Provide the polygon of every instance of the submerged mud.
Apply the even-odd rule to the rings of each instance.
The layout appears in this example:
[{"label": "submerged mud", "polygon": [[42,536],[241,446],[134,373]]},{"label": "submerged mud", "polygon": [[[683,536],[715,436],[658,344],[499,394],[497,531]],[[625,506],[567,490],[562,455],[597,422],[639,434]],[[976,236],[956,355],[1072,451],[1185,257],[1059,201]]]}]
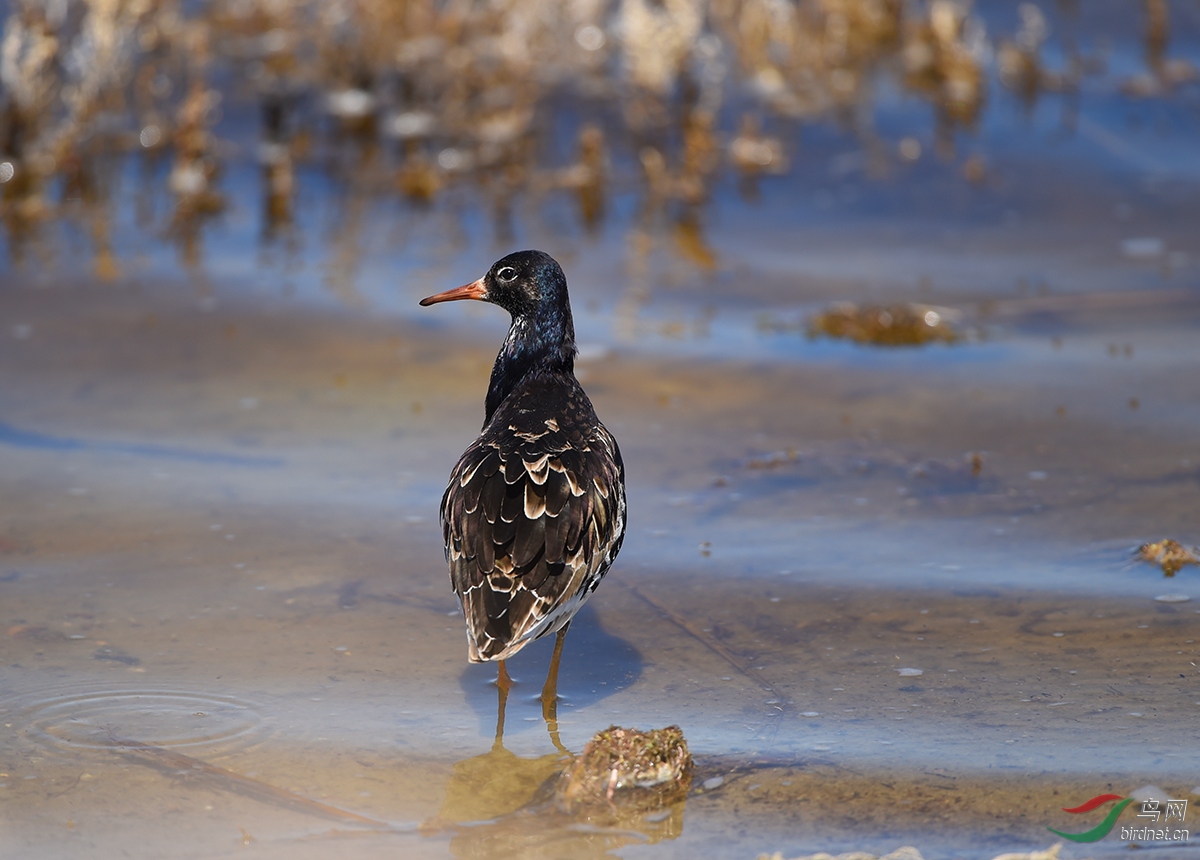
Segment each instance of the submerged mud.
[{"label": "submerged mud", "polygon": [[[630,476],[631,532],[621,563],[573,625],[563,657],[559,730],[574,754],[603,726],[680,725],[697,764],[690,795],[664,817],[585,833],[546,802],[567,761],[548,738],[536,699],[550,654],[546,642],[515,659],[503,746],[492,749],[497,702],[491,666],[466,666],[462,625],[443,567],[435,510],[448,466],[475,428],[491,350],[408,322],[197,297],[156,285],[140,291],[64,284],[7,289],[4,316],[29,321],[33,335],[1,342],[5,432],[0,440],[6,500],[0,554],[3,838],[15,856],[46,856],[74,844],[98,857],[151,849],[158,857],[322,855],[347,848],[363,855],[591,855],[649,845],[664,855],[744,856],[749,852],[920,847],[926,857],[991,856],[1002,849],[1046,847],[1046,826],[1072,827],[1060,807],[1153,782],[1186,797],[1196,774],[1197,610],[1190,567],[1170,579],[1129,557],[1140,536],[1186,532],[1196,484],[1169,413],[1056,415],[1053,373],[1009,374],[983,390],[951,367],[916,378],[884,367],[682,362],[624,350],[580,364],[597,408],[622,441]],[[1084,403],[1112,384],[1072,374],[1069,389]],[[1195,385],[1169,369],[1142,393],[1151,402],[1160,385]]]},{"label": "submerged mud", "polygon": [[[25,857],[685,857],[918,849],[931,860],[1034,851],[1100,820],[1063,811],[1100,794],[1199,797],[1200,595],[1193,549],[1200,541],[1200,425],[1196,15],[1176,3],[1023,4],[759,2],[578,5],[355,3],[8,4],[0,127],[0,856]],[[451,465],[478,430],[488,374],[507,321],[498,309],[466,302],[430,317],[416,300],[478,277],[492,259],[521,246],[552,252],[568,272],[580,350],[577,373],[625,456],[630,528],[619,561],[566,637],[554,725],[538,702],[552,643],[536,642],[515,659],[502,721],[494,665],[467,665],[462,619],[446,573],[436,509]],[[678,725],[695,765],[663,808],[578,815],[555,802],[554,786],[596,733]],[[1130,837],[1062,848],[1063,859],[1125,855]],[[1187,851],[1155,843],[1156,858]]]}]

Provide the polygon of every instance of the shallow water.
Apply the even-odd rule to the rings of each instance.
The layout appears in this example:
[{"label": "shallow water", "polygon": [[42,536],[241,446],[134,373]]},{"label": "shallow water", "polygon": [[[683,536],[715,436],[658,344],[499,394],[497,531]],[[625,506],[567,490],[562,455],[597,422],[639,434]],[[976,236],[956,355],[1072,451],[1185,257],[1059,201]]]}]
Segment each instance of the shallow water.
[{"label": "shallow water", "polygon": [[[1200,568],[1184,567],[1173,579],[1131,557],[1137,544],[1169,536],[1194,545],[1200,508],[1200,261],[1196,86],[1144,101],[1121,94],[1116,82],[1138,69],[1138,31],[1119,29],[1112,9],[1081,24],[1113,39],[1109,75],[1085,87],[1075,124],[1064,132],[1065,96],[1046,96],[1029,115],[1002,89],[964,148],[987,154],[987,182],[973,183],[931,155],[873,176],[858,139],[831,124],[806,128],[794,169],[743,198],[730,177],[715,183],[700,232],[640,218],[635,190],[618,191],[598,233],[577,227],[568,201],[549,196],[517,208],[514,237],[505,240],[469,195],[422,208],[344,191],[315,173],[303,184],[289,246],[260,231],[259,169],[245,153],[227,159],[225,215],[202,228],[199,258],[177,258],[170,237],[141,229],[132,194],[113,198],[114,271],[101,271],[70,223],[53,225],[5,262],[0,339],[0,846],[5,857],[442,856],[743,856],[919,847],[926,857],[985,857],[1052,844],[1046,826],[1080,832],[1099,820],[1058,811],[1095,795],[1159,784],[1174,799],[1200,792]],[[541,641],[514,659],[502,750],[491,748],[498,716],[493,667],[466,665],[461,617],[446,580],[436,509],[449,467],[474,434],[504,315],[490,307],[416,308],[419,297],[471,279],[512,245],[545,247],[565,264],[581,339],[580,377],[626,457],[630,503],[629,535],[615,570],[570,628],[559,685],[561,741],[574,753],[605,726],[682,726],[698,766],[686,805],[616,827],[588,827],[556,811],[545,786],[562,765],[537,703],[551,648]],[[832,302],[913,302],[950,309],[970,338],[952,346],[878,350],[804,335],[806,316]],[[927,106],[883,92],[879,128],[932,143]],[[1171,52],[1196,59],[1196,24],[1179,9]],[[1126,844],[1115,835],[1063,857],[1115,856]],[[229,127],[252,135],[234,99]],[[982,5],[989,23],[1010,13]]]}]

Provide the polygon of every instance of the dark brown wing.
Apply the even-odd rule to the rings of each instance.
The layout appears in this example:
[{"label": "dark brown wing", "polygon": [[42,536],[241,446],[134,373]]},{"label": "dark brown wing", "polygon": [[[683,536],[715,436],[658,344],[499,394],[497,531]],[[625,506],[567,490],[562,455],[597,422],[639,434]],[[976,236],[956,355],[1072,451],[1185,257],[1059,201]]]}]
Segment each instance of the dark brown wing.
[{"label": "dark brown wing", "polygon": [[[596,587],[619,551],[625,528],[624,470],[615,440],[597,420],[589,402],[572,377],[566,391],[533,390],[520,393],[497,412],[490,424],[458,461],[442,501],[441,516],[453,588],[461,599],[468,626],[469,656],[472,662],[508,658],[530,641],[564,626]],[[544,403],[560,404],[553,417],[545,417]]]}]

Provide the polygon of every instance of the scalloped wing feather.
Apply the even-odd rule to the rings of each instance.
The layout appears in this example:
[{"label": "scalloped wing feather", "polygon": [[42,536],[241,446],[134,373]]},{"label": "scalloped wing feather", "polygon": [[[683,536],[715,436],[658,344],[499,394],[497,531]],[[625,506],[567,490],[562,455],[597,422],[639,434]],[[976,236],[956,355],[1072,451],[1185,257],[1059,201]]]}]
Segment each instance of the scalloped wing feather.
[{"label": "scalloped wing feather", "polygon": [[[469,658],[474,662],[508,658],[531,641],[566,624],[599,583],[619,551],[625,528],[624,468],[615,440],[598,421],[582,389],[570,378],[567,389],[527,391],[512,404],[506,402],[456,465],[442,502],[442,523],[453,588],[460,597],[468,627]],[[537,420],[538,405],[565,394],[565,409],[550,420]]]}]

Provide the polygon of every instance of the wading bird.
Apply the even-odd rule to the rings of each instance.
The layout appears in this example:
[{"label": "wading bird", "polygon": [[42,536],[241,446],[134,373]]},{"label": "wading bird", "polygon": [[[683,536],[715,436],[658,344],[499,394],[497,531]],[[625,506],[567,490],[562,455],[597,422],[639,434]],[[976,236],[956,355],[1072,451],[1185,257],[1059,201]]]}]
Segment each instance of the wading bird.
[{"label": "wading bird", "polygon": [[482,431],[454,466],[439,510],[452,585],[461,602],[467,625],[468,655],[470,662],[497,661],[501,708],[497,735],[502,731],[504,704],[510,683],[504,662],[541,635],[557,633],[551,665],[541,696],[544,717],[556,738],[557,676],[563,641],[572,618],[605,576],[622,545],[626,522],[624,468],[616,441],[601,423],[574,373],[576,344],[565,276],[556,260],[540,251],[522,251],[506,256],[475,282],[421,300],[421,306],[470,298],[495,304],[511,313],[511,325],[491,372]]}]

